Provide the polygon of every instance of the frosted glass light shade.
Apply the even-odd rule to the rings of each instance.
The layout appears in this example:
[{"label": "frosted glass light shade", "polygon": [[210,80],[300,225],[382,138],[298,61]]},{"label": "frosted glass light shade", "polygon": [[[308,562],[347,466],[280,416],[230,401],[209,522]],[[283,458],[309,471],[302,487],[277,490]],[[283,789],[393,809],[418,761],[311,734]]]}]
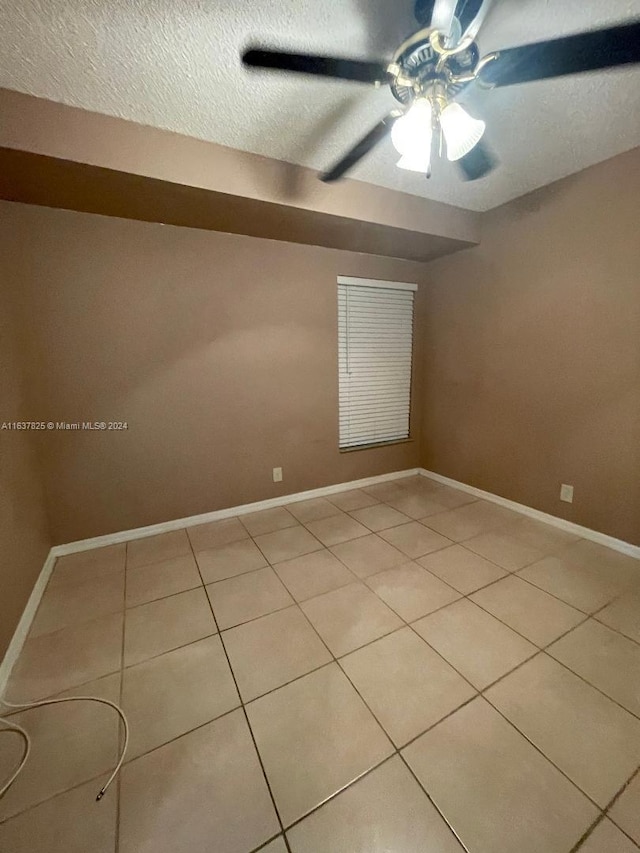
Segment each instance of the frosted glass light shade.
[{"label": "frosted glass light shade", "polygon": [[399,159],[396,165],[400,168],[407,170],[414,171],[426,174],[430,171],[430,157],[428,152],[427,155],[415,156],[415,157],[404,155]]},{"label": "frosted glass light shade", "polygon": [[431,103],[425,98],[419,98],[412,105],[406,114],[397,120],[392,127],[391,136],[394,147],[402,155],[397,165],[401,168],[423,172],[428,172],[430,164],[430,157],[432,138],[432,110]]},{"label": "frosted glass light shade", "polygon": [[450,161],[458,160],[469,152],[479,141],[484,133],[486,126],[484,121],[472,118],[458,103],[450,103],[442,112],[440,116],[441,127],[445,138],[447,150],[447,156]]}]

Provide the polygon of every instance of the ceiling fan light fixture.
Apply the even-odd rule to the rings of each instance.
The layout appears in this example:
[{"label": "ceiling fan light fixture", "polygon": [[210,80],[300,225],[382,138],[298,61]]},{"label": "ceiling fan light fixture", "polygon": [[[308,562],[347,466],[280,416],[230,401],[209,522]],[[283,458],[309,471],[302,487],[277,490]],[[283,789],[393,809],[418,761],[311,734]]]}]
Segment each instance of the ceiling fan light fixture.
[{"label": "ceiling fan light fixture", "polygon": [[426,156],[422,152],[420,156],[412,156],[402,155],[396,164],[399,168],[424,174],[429,174],[431,168],[429,151]]},{"label": "ceiling fan light fixture", "polygon": [[484,121],[472,117],[457,103],[450,103],[445,107],[440,116],[440,122],[443,134],[446,142],[447,156],[450,161],[455,161],[468,154],[481,139],[485,131],[486,125]]},{"label": "ceiling fan light fixture", "polygon": [[405,115],[395,121],[391,133],[392,142],[401,157],[397,165],[401,168],[425,172],[429,169],[432,139],[432,128],[433,112],[431,102],[426,98],[417,98]]}]

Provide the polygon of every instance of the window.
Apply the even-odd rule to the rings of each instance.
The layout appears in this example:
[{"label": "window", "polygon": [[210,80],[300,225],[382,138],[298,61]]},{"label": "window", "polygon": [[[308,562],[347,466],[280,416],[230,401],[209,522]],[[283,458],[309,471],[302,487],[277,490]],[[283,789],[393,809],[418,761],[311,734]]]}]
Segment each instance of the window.
[{"label": "window", "polygon": [[417,285],[338,276],[339,411],[339,445],[342,450],[407,439],[409,435],[413,330],[413,299]]}]

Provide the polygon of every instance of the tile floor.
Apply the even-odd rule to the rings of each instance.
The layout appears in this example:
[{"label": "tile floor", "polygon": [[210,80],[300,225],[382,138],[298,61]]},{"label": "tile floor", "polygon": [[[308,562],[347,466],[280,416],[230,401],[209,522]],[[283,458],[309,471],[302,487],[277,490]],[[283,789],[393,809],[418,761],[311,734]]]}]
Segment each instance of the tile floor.
[{"label": "tile floor", "polygon": [[[0,849],[17,853],[176,853],[193,850],[220,853],[556,853],[631,853],[640,849],[640,562],[423,478],[414,477],[59,558],[7,690],[9,701],[93,693],[122,703],[131,724],[131,741],[122,775],[101,803],[94,796],[116,760],[121,732],[109,708],[77,703],[15,714],[33,735],[33,754],[22,776],[0,803]],[[0,742],[0,779],[13,767],[22,747],[16,736],[5,735]]]}]

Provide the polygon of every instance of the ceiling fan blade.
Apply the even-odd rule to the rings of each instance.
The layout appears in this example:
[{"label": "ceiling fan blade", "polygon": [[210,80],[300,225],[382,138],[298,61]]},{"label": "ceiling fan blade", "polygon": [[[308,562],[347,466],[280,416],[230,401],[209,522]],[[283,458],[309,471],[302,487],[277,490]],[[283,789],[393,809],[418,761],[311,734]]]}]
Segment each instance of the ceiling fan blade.
[{"label": "ceiling fan blade", "polygon": [[457,0],[435,0],[429,26],[437,30],[445,36],[450,36],[452,32],[455,15]]},{"label": "ceiling fan blade", "polygon": [[454,39],[457,43],[461,38],[468,36],[474,40],[493,0],[416,0],[414,8],[414,15],[422,27],[432,27],[437,29],[450,39]]},{"label": "ceiling fan blade", "polygon": [[320,180],[327,183],[338,180],[358,162],[364,157],[381,141],[389,134],[399,115],[392,113],[384,118],[353,146],[351,150],[328,170],[320,175]]},{"label": "ceiling fan blade", "polygon": [[489,174],[498,164],[497,156],[493,152],[489,145],[485,141],[480,140],[471,151],[456,161],[459,169],[464,180],[469,181],[477,180]]},{"label": "ceiling fan blade", "polygon": [[287,52],[258,48],[251,48],[244,52],[242,60],[246,66],[307,74],[367,83],[387,82],[391,77],[387,70],[387,65],[382,61],[369,61]]},{"label": "ceiling fan blade", "polygon": [[502,86],[614,67],[640,62],[640,20],[629,23],[503,50],[498,52],[498,58],[488,63],[481,71],[479,76],[483,83]]},{"label": "ceiling fan blade", "polygon": [[456,11],[456,15],[460,21],[462,32],[462,38],[470,37],[474,41],[492,5],[492,0],[461,0],[458,4]]}]

